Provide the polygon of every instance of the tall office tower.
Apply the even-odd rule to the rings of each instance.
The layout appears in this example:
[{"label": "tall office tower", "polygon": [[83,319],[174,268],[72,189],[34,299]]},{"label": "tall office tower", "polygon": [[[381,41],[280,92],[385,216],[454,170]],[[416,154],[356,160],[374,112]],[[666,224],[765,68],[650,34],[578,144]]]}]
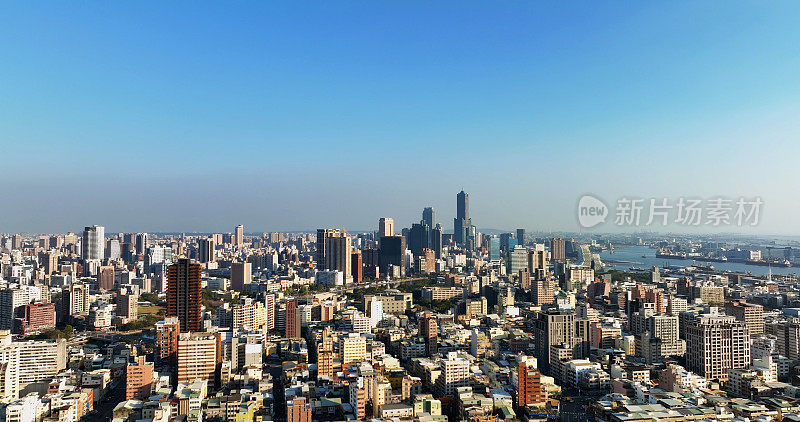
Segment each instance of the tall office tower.
[{"label": "tall office tower", "polygon": [[746,323],[749,333],[751,337],[764,333],[764,323],[763,306],[749,303],[743,300],[736,300],[731,302],[727,302],[725,308],[727,313],[735,317],[738,321],[742,321]]},{"label": "tall office tower", "polygon": [[327,237],[335,231],[334,229],[318,229],[317,232],[316,243],[315,262],[317,270],[325,270],[326,260],[326,241]]},{"label": "tall office tower", "polygon": [[0,378],[0,393],[3,397],[18,398],[20,392],[30,385],[36,383],[49,382],[62,370],[66,368],[67,360],[66,340],[24,341],[11,342],[10,338],[0,338],[0,355],[3,359],[2,372],[2,378]]},{"label": "tall office tower", "polygon": [[350,239],[345,230],[330,230],[325,237],[324,260],[324,269],[331,270],[341,271],[347,285],[352,282],[351,259],[351,248]]},{"label": "tall office tower", "polygon": [[550,351],[552,346],[560,346],[565,344],[572,348],[576,340],[575,319],[573,314],[565,311],[554,311],[542,312],[538,313],[536,321],[534,322],[535,354],[539,362],[539,367],[544,369],[549,375],[550,363]]},{"label": "tall office tower", "polygon": [[146,362],[146,356],[138,356],[135,362],[129,362],[126,367],[126,375],[125,379],[126,385],[126,400],[136,399],[141,400],[148,398],[151,394],[151,390],[153,382],[154,368],[153,362]]},{"label": "tall office tower", "polygon": [[115,271],[113,266],[100,266],[98,270],[97,277],[98,288],[102,290],[110,291],[114,289]]},{"label": "tall office tower", "polygon": [[297,305],[296,299],[293,298],[286,301],[285,316],[285,338],[301,338],[301,320],[298,318]]},{"label": "tall office tower", "polygon": [[250,284],[252,281],[252,264],[249,262],[235,262],[231,264],[231,289],[240,291],[244,289],[246,285]]},{"label": "tall office tower", "polygon": [[354,283],[361,283],[363,280],[363,266],[362,255],[360,251],[356,250],[351,253],[351,269],[352,279]]},{"label": "tall office tower", "polygon": [[430,240],[430,227],[423,221],[412,224],[409,234],[408,246],[412,253],[412,254],[416,256],[421,254],[423,249],[431,249]]},{"label": "tall office tower", "polygon": [[216,379],[216,374],[221,357],[220,348],[220,337],[219,333],[181,333],[178,338],[177,361],[177,377],[179,383],[188,383],[192,382],[196,379],[207,380],[209,387],[215,385]]},{"label": "tall office tower", "polygon": [[394,236],[394,225],[393,218],[385,217],[379,218],[378,233],[378,238],[386,236]]},{"label": "tall office tower", "polygon": [[198,240],[198,261],[201,263],[215,262],[216,258],[215,253],[215,240],[211,238],[202,238]]},{"label": "tall office tower", "polygon": [[469,195],[462,190],[457,196],[457,214],[454,220],[454,241],[458,244],[465,244],[471,229],[471,221],[469,217]]},{"label": "tall office tower", "polygon": [[112,260],[121,259],[121,248],[120,243],[118,239],[111,239],[107,241],[105,251],[105,257]]},{"label": "tall office tower", "polygon": [[517,273],[522,269],[528,269],[528,252],[526,247],[517,245],[508,251],[507,274],[513,274]]},{"label": "tall office tower", "polygon": [[517,244],[525,246],[526,245],[525,236],[525,229],[519,228],[517,229],[516,230],[516,234]]},{"label": "tall office tower", "polygon": [[551,238],[551,259],[555,262],[566,262],[566,243],[564,239],[560,238]]},{"label": "tall office tower", "polygon": [[431,235],[430,248],[433,250],[437,259],[441,258],[442,250],[442,226],[438,224],[430,230]]},{"label": "tall office tower", "polygon": [[423,337],[425,344],[425,353],[427,357],[437,353],[438,349],[438,325],[437,318],[432,312],[425,312],[422,317],[419,324],[419,334]]},{"label": "tall office tower", "polygon": [[104,238],[104,227],[97,225],[85,227],[83,234],[81,248],[82,257],[84,261],[95,260],[102,260],[104,256],[105,239]]},{"label": "tall office tower", "polygon": [[432,228],[436,226],[435,217],[435,212],[433,208],[431,207],[427,207],[423,209],[422,218],[422,222],[424,222],[428,227]]},{"label": "tall office tower", "polygon": [[305,397],[299,396],[287,401],[286,405],[287,407],[287,414],[286,418],[287,422],[312,422],[312,408]]},{"label": "tall office tower", "polygon": [[723,382],[728,381],[728,371],[732,369],[745,368],[750,365],[750,336],[745,322],[737,321],[735,317],[715,314],[703,314],[688,323],[686,329],[686,339],[687,349],[686,358],[687,368],[710,380],[717,380]]},{"label": "tall office tower", "polygon": [[63,311],[65,320],[69,320],[69,317],[73,317],[83,315],[88,315],[89,307],[89,289],[87,285],[79,282],[74,282],[62,291],[62,302],[64,307]]},{"label": "tall office tower", "polygon": [[402,236],[383,236],[380,241],[381,246],[379,254],[379,258],[380,270],[382,274],[390,274],[390,267],[399,267],[399,272],[401,277],[405,277],[405,262],[406,238]]},{"label": "tall office tower", "polygon": [[158,321],[155,325],[156,336],[155,337],[155,355],[159,362],[169,363],[173,366],[176,362],[177,356],[178,338],[180,334],[180,322],[177,317],[168,317],[161,321]]},{"label": "tall office tower", "polygon": [[517,372],[517,403],[519,407],[523,408],[527,406],[540,404],[545,401],[542,393],[541,374],[534,365],[535,360],[523,358],[519,360]]},{"label": "tall office tower", "polygon": [[180,258],[176,263],[168,266],[167,273],[168,282],[167,293],[167,307],[166,316],[178,317],[181,329],[185,332],[201,331],[202,327],[201,300],[201,265],[186,258]]},{"label": "tall office tower", "polygon": [[234,245],[237,249],[241,249],[243,246],[244,242],[243,225],[240,224],[235,227],[234,240]]},{"label": "tall office tower", "polygon": [[494,235],[487,237],[488,249],[489,261],[499,261],[501,258],[500,245],[500,241],[499,237]]},{"label": "tall office tower", "polygon": [[142,255],[146,252],[148,245],[148,233],[136,233],[134,240],[136,253],[138,255]]}]

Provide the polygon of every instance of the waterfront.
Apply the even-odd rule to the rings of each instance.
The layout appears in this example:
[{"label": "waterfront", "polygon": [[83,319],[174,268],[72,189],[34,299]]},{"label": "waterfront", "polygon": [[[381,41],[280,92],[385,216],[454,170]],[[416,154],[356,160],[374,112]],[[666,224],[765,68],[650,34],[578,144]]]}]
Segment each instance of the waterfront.
[{"label": "waterfront", "polygon": [[[695,263],[703,265],[712,265],[717,271],[731,271],[741,273],[750,273],[754,275],[767,275],[771,268],[767,266],[750,265],[742,263],[718,262],[704,262],[687,259],[655,258],[657,250],[644,246],[633,246],[616,249],[611,253],[606,250],[599,254],[606,268],[629,271],[631,267],[649,269],[653,266],[665,268],[669,266],[687,267]],[[800,274],[800,268],[788,267],[771,267],[772,273],[778,275]],[[623,262],[625,263],[609,263],[608,260]]]}]

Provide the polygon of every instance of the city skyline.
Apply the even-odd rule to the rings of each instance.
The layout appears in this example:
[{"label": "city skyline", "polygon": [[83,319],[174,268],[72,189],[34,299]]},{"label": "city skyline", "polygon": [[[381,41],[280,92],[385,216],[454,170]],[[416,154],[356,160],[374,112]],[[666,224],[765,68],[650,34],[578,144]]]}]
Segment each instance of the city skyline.
[{"label": "city skyline", "polygon": [[748,232],[800,235],[800,198],[791,194],[795,158],[800,152],[795,124],[798,117],[798,11],[791,3],[775,2],[754,8],[741,3],[640,5],[579,3],[570,5],[516,4],[425,5],[425,9],[384,5],[251,5],[242,8],[174,3],[156,8],[131,3],[120,7],[19,4],[1,6],[9,24],[0,29],[0,50],[11,65],[0,68],[5,102],[0,102],[0,142],[4,147],[4,181],[0,193],[7,200],[0,214],[3,232],[74,230],[92,222],[123,231],[221,231],[234,221],[265,231],[311,230],[319,225],[367,229],[378,215],[392,215],[403,226],[418,220],[421,207],[434,206],[442,222],[456,214],[450,194],[463,188],[472,195],[475,226],[503,229],[578,230],[573,211],[578,198],[588,192],[610,201],[620,197],[761,196],[765,204],[763,223]]}]

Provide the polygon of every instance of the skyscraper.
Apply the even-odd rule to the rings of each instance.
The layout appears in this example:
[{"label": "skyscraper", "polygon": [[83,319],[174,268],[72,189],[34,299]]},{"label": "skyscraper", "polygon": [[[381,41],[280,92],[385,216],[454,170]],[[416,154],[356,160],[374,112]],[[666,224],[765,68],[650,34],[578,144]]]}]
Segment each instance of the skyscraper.
[{"label": "skyscraper", "polygon": [[137,254],[144,254],[148,246],[148,233],[137,233],[135,236],[135,249]]},{"label": "skyscraper", "polygon": [[550,350],[552,346],[558,346],[566,344],[571,347],[574,345],[576,334],[575,319],[572,313],[561,311],[552,311],[538,313],[534,326],[535,348],[535,354],[539,361],[539,367],[543,368],[547,371],[550,367]]},{"label": "skyscraper", "polygon": [[427,357],[438,352],[438,324],[436,316],[430,312],[425,312],[419,323],[419,333],[422,337],[425,343],[425,350]]},{"label": "skyscraper", "polygon": [[390,236],[394,236],[394,223],[392,218],[387,217],[383,217],[379,219],[378,237]]},{"label": "skyscraper", "polygon": [[469,195],[462,190],[457,196],[457,214],[454,220],[454,241],[458,244],[465,244],[471,228],[471,221],[469,217]]},{"label": "skyscraper", "polygon": [[519,228],[516,231],[517,244],[525,246],[523,245],[527,244],[525,242],[525,229]]},{"label": "skyscraper", "polygon": [[201,263],[215,262],[215,240],[211,238],[204,238],[198,240],[198,261]]},{"label": "skyscraper", "polygon": [[[346,284],[352,282],[351,258],[351,248],[350,239],[345,230],[333,229],[318,229],[317,236],[318,241],[316,254],[317,264],[317,269],[322,270],[333,270],[342,272]],[[320,240],[322,246],[320,247]]]},{"label": "skyscraper", "polygon": [[399,267],[400,275],[401,277],[405,275],[405,262],[406,238],[402,236],[383,236],[380,241],[381,246],[379,256],[380,271],[384,274],[389,274],[389,270],[390,266],[394,266]]},{"label": "skyscraper", "polygon": [[351,253],[351,272],[354,283],[361,283],[363,280],[363,261],[361,251],[357,250]]},{"label": "skyscraper", "polygon": [[422,220],[427,226],[431,228],[435,227],[436,224],[435,219],[435,212],[433,208],[431,207],[426,207],[423,211],[422,216]]},{"label": "skyscraper", "polygon": [[179,383],[189,383],[197,379],[208,381],[209,386],[214,386],[217,378],[216,375],[221,356],[220,349],[220,337],[219,333],[214,334],[208,333],[181,333],[178,340],[177,357],[177,371]]},{"label": "skyscraper", "polygon": [[430,227],[424,220],[419,223],[413,223],[409,233],[409,248],[415,256],[420,255],[424,249],[431,249],[430,240]]},{"label": "skyscraper", "polygon": [[231,265],[231,288],[234,290],[243,290],[245,286],[252,282],[252,264],[249,262],[233,262]]},{"label": "skyscraper", "polygon": [[99,289],[109,291],[114,289],[115,281],[115,271],[113,266],[101,266],[98,270],[97,277],[98,287]]},{"label": "skyscraper", "polygon": [[551,238],[551,259],[555,262],[566,262],[566,244],[564,239],[560,238]]},{"label": "skyscraper", "polygon": [[177,344],[180,331],[180,321],[175,317],[168,317],[163,320],[156,323],[155,326],[156,335],[155,342],[155,355],[160,362],[167,362],[174,365],[177,358]]},{"label": "skyscraper", "polygon": [[297,315],[297,304],[296,299],[291,299],[287,300],[285,310],[285,338],[301,338],[301,322]]},{"label": "skyscraper", "polygon": [[728,380],[728,371],[732,369],[745,368],[750,365],[750,336],[747,330],[746,322],[736,320],[734,316],[711,314],[706,314],[699,316],[688,323],[686,333],[686,341],[687,347],[686,358],[687,368],[710,380],[716,380],[724,382]]},{"label": "skyscraper", "polygon": [[238,249],[241,249],[243,245],[244,238],[243,229],[243,225],[240,224],[235,227],[234,240],[235,247]]},{"label": "skyscraper", "polygon": [[81,248],[82,257],[84,261],[95,260],[102,260],[104,256],[105,241],[104,236],[104,227],[97,225],[85,227],[83,234]]},{"label": "skyscraper", "polygon": [[187,332],[200,331],[202,322],[201,305],[201,265],[193,262],[186,258],[180,258],[178,262],[169,266],[167,273],[168,279],[166,316],[173,316],[179,318],[181,330]]},{"label": "skyscraper", "polygon": [[442,250],[442,228],[440,224],[436,224],[436,226],[430,230],[431,236],[430,247],[434,252],[437,259],[441,258]]}]

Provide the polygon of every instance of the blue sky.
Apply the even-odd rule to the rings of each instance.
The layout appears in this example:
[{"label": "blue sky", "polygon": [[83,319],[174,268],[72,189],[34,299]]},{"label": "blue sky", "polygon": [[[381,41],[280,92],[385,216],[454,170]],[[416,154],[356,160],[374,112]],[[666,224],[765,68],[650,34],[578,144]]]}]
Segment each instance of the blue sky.
[{"label": "blue sky", "polygon": [[766,204],[760,232],[800,234],[800,199],[796,193],[800,96],[800,9],[795,2],[500,2],[159,2],[3,3],[0,13],[0,144],[2,148],[0,232],[74,230],[88,224],[103,224],[111,231],[230,231],[237,222],[254,231],[314,229],[320,225],[370,229],[380,216],[393,216],[401,227],[419,219],[423,206],[434,206],[445,227],[451,227],[456,193],[463,188],[471,194],[472,218],[479,227],[577,230],[574,208],[579,195],[590,192],[611,201],[619,196],[761,196]]}]

